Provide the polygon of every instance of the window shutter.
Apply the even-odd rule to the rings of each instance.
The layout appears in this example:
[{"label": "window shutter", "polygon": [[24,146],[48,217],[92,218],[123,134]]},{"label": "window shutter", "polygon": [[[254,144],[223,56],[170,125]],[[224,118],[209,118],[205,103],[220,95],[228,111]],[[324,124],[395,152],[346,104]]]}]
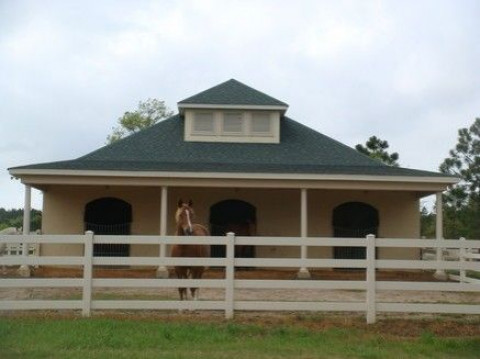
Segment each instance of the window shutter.
[{"label": "window shutter", "polygon": [[243,134],[243,114],[240,112],[228,112],[224,114],[223,121],[223,132],[227,134]]},{"label": "window shutter", "polygon": [[268,113],[255,113],[252,115],[252,119],[251,130],[253,135],[258,134],[270,134],[271,132],[271,122],[270,117]]},{"label": "window shutter", "polygon": [[213,134],[214,132],[214,120],[213,113],[197,113],[195,114],[194,125],[194,132],[197,133],[204,133]]}]

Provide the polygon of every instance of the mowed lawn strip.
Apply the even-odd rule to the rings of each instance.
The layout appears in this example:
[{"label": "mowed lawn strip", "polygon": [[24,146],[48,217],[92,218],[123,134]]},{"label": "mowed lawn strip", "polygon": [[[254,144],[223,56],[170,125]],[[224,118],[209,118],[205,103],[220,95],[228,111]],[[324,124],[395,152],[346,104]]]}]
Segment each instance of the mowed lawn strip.
[{"label": "mowed lawn strip", "polygon": [[201,322],[167,320],[137,320],[133,318],[70,318],[9,316],[0,318],[0,358],[186,358],[396,358],[478,358],[480,351],[480,337],[439,337],[427,331],[415,337],[405,337],[352,327],[333,327],[320,329],[274,323],[247,323],[231,321]]}]

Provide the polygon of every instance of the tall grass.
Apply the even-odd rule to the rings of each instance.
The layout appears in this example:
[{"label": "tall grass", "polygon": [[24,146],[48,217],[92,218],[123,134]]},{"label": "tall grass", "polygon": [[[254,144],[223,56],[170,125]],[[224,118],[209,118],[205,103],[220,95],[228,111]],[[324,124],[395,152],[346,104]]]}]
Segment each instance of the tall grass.
[{"label": "tall grass", "polygon": [[251,324],[228,322],[163,321],[156,319],[138,321],[130,318],[78,318],[0,317],[0,358],[116,358],[311,358],[478,358],[480,351],[480,338],[440,338],[426,332],[417,338],[406,338],[384,335],[351,328],[313,329],[263,324]]}]

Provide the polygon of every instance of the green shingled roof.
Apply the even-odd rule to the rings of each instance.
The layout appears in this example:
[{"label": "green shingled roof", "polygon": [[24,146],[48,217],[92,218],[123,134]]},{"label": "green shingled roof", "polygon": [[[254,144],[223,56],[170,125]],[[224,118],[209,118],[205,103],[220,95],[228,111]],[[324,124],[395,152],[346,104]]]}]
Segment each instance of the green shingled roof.
[{"label": "green shingled roof", "polygon": [[199,172],[262,173],[281,173],[370,175],[383,176],[411,176],[446,177],[443,174],[388,166],[371,159],[344,145],[287,117],[281,117],[281,139],[279,144],[231,143],[184,142],[184,117],[176,115],[140,132],[74,160],[37,164],[13,168],[16,169],[101,170]]},{"label": "green shingled roof", "polygon": [[221,105],[241,105],[264,106],[277,106],[288,107],[287,104],[268,95],[250,87],[234,79],[232,79],[178,102],[179,106],[183,104]]},{"label": "green shingled roof", "polygon": [[[370,175],[377,176],[446,177],[445,174],[387,166],[297,122],[284,116],[280,120],[280,143],[270,144],[264,143],[189,142],[184,140],[184,117],[179,114],[135,134],[76,159],[64,161],[36,164],[12,168],[9,170],[26,169],[89,170],[183,172],[310,174]],[[227,106],[233,105],[259,107],[286,110],[287,104],[241,83],[232,79],[179,102],[179,107],[194,107],[198,105]]]}]

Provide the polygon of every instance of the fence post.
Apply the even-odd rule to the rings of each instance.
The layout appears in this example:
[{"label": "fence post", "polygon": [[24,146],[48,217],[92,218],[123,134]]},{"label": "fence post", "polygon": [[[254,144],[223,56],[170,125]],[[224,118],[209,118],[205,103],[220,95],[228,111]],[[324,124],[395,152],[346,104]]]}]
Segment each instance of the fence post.
[{"label": "fence post", "polygon": [[234,315],[234,286],[235,264],[235,233],[229,232],[226,237],[227,242],[226,245],[226,255],[225,278],[225,315],[226,319],[232,319]]},{"label": "fence post", "polygon": [[460,275],[460,283],[464,283],[467,281],[466,278],[466,273],[465,266],[467,250],[466,249],[463,245],[466,241],[465,237],[460,237],[460,242],[461,246],[459,250],[459,261],[461,265],[460,270],[459,277]]},{"label": "fence post", "polygon": [[367,324],[372,324],[376,322],[376,283],[375,252],[376,246],[375,235],[371,234],[366,236],[366,287],[366,306],[367,312],[366,314]]},{"label": "fence post", "polygon": [[[23,230],[22,234],[29,236],[30,234],[31,210],[31,186],[26,184],[25,187],[24,202],[23,225]],[[31,277],[31,272],[30,268],[25,262],[19,267],[18,272],[21,277]],[[27,259],[29,254],[29,250],[30,244],[24,242],[22,245],[22,255],[23,259]]]},{"label": "fence post", "polygon": [[92,231],[88,231],[85,233],[84,252],[84,257],[83,280],[82,307],[82,316],[89,317],[91,312],[92,290],[92,282],[93,260],[93,240],[94,234]]},{"label": "fence post", "polygon": [[[160,215],[160,237],[164,238],[167,234],[167,212],[168,208],[167,204],[168,200],[168,187],[162,185],[161,192]],[[156,273],[156,277],[166,279],[169,277],[169,273],[167,267],[162,264],[157,268]],[[167,249],[167,245],[161,240],[159,248],[159,255],[161,260],[165,260]]]},{"label": "fence post", "polygon": [[443,209],[442,192],[437,192],[436,197],[436,241],[437,245],[436,250],[436,261],[438,265],[434,277],[439,280],[446,280],[448,277],[444,269],[440,268],[440,264],[444,259],[443,252],[444,248],[440,247],[439,243],[443,242],[444,237],[443,228]]}]

